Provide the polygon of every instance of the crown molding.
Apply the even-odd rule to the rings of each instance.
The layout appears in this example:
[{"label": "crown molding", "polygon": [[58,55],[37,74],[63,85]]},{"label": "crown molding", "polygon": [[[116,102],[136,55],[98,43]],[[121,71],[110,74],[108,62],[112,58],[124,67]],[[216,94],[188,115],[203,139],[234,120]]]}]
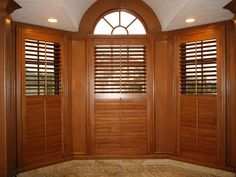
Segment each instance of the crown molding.
[{"label": "crown molding", "polygon": [[0,16],[10,16],[11,12],[12,13],[17,9],[21,8],[22,7],[13,0],[0,0]]},{"label": "crown molding", "polygon": [[232,0],[231,2],[227,4],[224,8],[227,9],[232,12],[235,16],[236,19],[236,0]]}]

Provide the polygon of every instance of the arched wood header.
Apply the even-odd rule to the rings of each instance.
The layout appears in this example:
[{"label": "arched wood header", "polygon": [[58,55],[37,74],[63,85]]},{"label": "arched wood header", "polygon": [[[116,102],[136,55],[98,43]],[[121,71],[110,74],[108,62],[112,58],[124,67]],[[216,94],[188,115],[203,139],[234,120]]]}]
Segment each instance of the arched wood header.
[{"label": "arched wood header", "polygon": [[110,11],[117,9],[124,9],[134,13],[140,17],[143,21],[147,28],[147,34],[155,35],[161,32],[161,26],[159,21],[157,17],[151,8],[145,3],[141,0],[108,0],[110,1],[104,0],[98,0],[89,8],[82,18],[80,23],[79,30],[80,34],[84,35],[89,34],[93,34],[93,31],[96,24],[97,20],[99,20],[101,16]]}]

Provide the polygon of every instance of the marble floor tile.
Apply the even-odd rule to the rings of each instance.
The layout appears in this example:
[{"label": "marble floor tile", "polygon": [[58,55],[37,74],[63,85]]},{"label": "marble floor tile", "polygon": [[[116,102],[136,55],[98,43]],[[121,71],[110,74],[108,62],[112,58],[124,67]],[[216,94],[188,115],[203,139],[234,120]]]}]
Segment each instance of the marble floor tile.
[{"label": "marble floor tile", "polygon": [[160,159],[162,160],[75,160],[42,168],[22,173],[17,175],[17,177],[235,177],[234,173],[224,171],[191,164],[170,160]]}]

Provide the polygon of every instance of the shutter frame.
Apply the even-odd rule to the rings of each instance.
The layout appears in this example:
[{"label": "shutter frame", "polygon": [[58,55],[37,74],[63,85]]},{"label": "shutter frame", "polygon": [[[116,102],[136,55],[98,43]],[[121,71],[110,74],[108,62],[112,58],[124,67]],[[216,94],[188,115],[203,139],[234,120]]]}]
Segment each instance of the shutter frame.
[{"label": "shutter frame", "polygon": [[55,42],[26,38],[24,42],[25,46],[25,92],[26,96],[50,95],[60,95],[61,91],[61,51],[61,45],[59,42]]},{"label": "shutter frame", "polygon": [[141,45],[96,45],[94,49],[94,77],[95,81],[94,84],[95,94],[99,94],[122,93],[127,94],[138,93],[146,93],[147,89],[147,73],[146,71],[147,67],[146,54],[146,50],[145,46]]},{"label": "shutter frame", "polygon": [[179,85],[181,94],[217,94],[217,39],[208,39],[206,40],[199,40],[191,42],[184,42],[179,45],[179,73],[180,81]]}]

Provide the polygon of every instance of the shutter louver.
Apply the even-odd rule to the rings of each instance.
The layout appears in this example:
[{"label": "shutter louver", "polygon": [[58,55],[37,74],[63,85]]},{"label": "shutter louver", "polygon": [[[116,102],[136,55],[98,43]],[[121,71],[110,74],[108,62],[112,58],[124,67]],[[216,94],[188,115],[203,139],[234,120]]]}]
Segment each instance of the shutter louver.
[{"label": "shutter louver", "polygon": [[198,41],[194,42],[182,43],[180,46],[180,92],[183,94],[217,94],[217,43],[215,38],[210,40]]},{"label": "shutter louver", "polygon": [[146,48],[142,45],[96,45],[95,50],[95,93],[99,94],[102,93],[146,93]]},{"label": "shutter louver", "polygon": [[30,96],[37,95],[59,95],[61,91],[61,45],[58,43],[28,39],[26,39],[25,42],[25,89],[26,95]]}]

